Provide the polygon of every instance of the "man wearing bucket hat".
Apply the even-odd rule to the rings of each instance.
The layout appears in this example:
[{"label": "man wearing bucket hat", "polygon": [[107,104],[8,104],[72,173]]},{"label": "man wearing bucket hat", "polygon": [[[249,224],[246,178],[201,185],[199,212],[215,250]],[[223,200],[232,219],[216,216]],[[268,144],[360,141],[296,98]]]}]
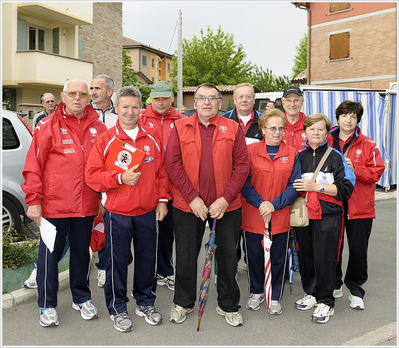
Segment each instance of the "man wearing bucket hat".
[{"label": "man wearing bucket hat", "polygon": [[[174,100],[174,95],[171,87],[169,83],[165,81],[158,81],[152,85],[150,96],[151,104],[144,110],[140,113],[140,120],[143,126],[148,130],[157,132],[162,142],[163,149],[165,150],[168,142],[171,131],[174,127],[175,121],[185,117],[185,116],[176,111],[172,104]],[[161,286],[166,285],[170,290],[174,291],[174,272],[172,258],[172,251],[174,239],[173,230],[173,211],[172,200],[168,202],[168,213],[163,221],[159,221],[158,250],[157,255],[157,284]],[[171,194],[171,183],[169,185]]]},{"label": "man wearing bucket hat", "polygon": [[303,96],[302,92],[299,87],[294,86],[290,86],[284,89],[282,100],[283,102],[283,106],[287,119],[286,129],[285,130],[282,139],[286,144],[294,147],[301,151],[305,146],[305,135],[303,131],[303,124],[306,116],[301,110],[303,103]]}]

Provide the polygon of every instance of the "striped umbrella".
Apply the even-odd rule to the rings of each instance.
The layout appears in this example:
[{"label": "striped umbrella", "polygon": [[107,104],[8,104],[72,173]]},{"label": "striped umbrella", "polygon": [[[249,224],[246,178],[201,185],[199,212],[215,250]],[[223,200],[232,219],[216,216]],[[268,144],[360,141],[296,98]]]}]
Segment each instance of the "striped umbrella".
[{"label": "striped umbrella", "polygon": [[269,223],[265,223],[265,227],[264,232],[263,239],[261,242],[262,246],[264,250],[264,254],[265,276],[265,295],[267,303],[268,309],[270,309],[271,303],[272,292],[271,281],[271,267],[270,250],[272,243],[271,237],[269,231]]},{"label": "striped umbrella", "polygon": [[215,231],[217,218],[214,218],[213,223],[212,229],[209,235],[209,240],[206,246],[206,254],[200,289],[199,301],[198,316],[198,320],[197,331],[199,331],[201,319],[203,314],[206,303],[208,298],[210,279],[212,264],[213,257],[215,253],[217,247],[215,243]]}]

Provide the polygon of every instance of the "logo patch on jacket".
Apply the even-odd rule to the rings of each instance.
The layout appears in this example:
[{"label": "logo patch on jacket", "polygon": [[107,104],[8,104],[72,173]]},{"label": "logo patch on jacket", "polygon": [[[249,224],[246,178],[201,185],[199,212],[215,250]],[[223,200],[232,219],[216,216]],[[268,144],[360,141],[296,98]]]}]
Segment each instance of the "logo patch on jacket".
[{"label": "logo patch on jacket", "polygon": [[288,157],[287,156],[283,156],[281,158],[280,156],[280,160],[283,162],[281,163],[287,163],[288,159]]},{"label": "logo patch on jacket", "polygon": [[90,127],[89,131],[90,131],[91,136],[97,136],[97,129],[93,127]]},{"label": "logo patch on jacket", "polygon": [[132,156],[130,152],[128,151],[122,150],[124,151],[120,151],[117,156],[117,160],[113,163],[117,166],[125,170],[128,170],[128,166],[132,161]]},{"label": "logo patch on jacket", "polygon": [[73,144],[73,139],[63,139],[62,142],[64,144]]},{"label": "logo patch on jacket", "polygon": [[67,134],[67,129],[61,128],[60,127],[61,133],[62,134],[64,134],[62,135]]},{"label": "logo patch on jacket", "polygon": [[72,148],[68,149],[64,149],[64,152],[65,154],[70,153],[75,153],[75,150]]},{"label": "logo patch on jacket", "polygon": [[227,130],[227,126],[221,125],[220,124],[219,129],[222,133],[225,133]]},{"label": "logo patch on jacket", "polygon": [[153,126],[155,125],[151,122],[148,122],[148,126],[151,128],[155,127]]},{"label": "logo patch on jacket", "polygon": [[146,154],[146,155],[150,155],[150,153],[151,147],[149,145],[145,145],[144,148],[143,148]]}]

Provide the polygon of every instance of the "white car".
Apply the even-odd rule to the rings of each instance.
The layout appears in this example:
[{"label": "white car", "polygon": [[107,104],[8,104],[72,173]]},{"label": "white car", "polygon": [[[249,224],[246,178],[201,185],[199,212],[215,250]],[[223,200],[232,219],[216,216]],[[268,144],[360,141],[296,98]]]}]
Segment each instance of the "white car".
[{"label": "white car", "polygon": [[22,222],[26,223],[31,220],[25,215],[28,207],[25,202],[25,194],[21,188],[21,185],[24,181],[22,174],[27,152],[31,143],[33,134],[31,129],[25,120],[16,113],[8,110],[1,110],[2,118],[2,226],[6,225],[9,231],[12,220],[14,223],[14,230],[19,233],[21,228]]}]

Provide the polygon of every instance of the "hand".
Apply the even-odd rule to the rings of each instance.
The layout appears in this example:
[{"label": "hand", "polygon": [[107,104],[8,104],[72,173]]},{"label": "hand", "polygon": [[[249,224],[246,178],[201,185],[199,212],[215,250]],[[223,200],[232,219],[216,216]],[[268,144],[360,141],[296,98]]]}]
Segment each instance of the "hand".
[{"label": "hand", "polygon": [[136,172],[138,173],[133,172],[138,168],[139,165],[138,164],[136,165],[130,169],[129,169],[124,173],[122,175],[122,181],[123,183],[128,185],[133,186],[137,183],[141,175],[141,172]]},{"label": "hand", "polygon": [[208,212],[208,210],[202,199],[198,196],[189,204],[189,205],[191,209],[197,218],[200,218],[203,222],[207,218]]},{"label": "hand", "polygon": [[271,220],[271,214],[271,213],[264,216],[262,216],[263,220],[265,224],[270,222]]},{"label": "hand", "polygon": [[102,203],[101,202],[100,200],[99,208],[99,212],[97,216],[97,217],[100,216],[100,213],[103,217],[105,214],[105,209]]},{"label": "hand", "polygon": [[266,215],[270,214],[275,211],[275,209],[272,203],[268,201],[263,201],[259,207],[259,212],[262,217],[264,217]]},{"label": "hand", "polygon": [[355,170],[352,162],[350,158],[345,158],[345,160],[350,169],[354,172],[355,172]]},{"label": "hand", "polygon": [[31,205],[33,206],[29,206],[27,212],[27,216],[31,219],[36,222],[37,226],[40,227],[40,222],[42,215],[42,209],[41,205]]},{"label": "hand", "polygon": [[317,185],[314,181],[307,179],[296,179],[294,183],[293,182],[293,186],[297,191],[301,192],[312,191],[318,191],[318,183]]},{"label": "hand", "polygon": [[221,219],[223,217],[226,210],[229,204],[223,196],[214,201],[210,207],[209,214],[210,212],[210,217],[213,218]]},{"label": "hand", "polygon": [[158,203],[157,207],[156,208],[156,220],[158,221],[162,221],[167,214],[168,213],[167,204],[165,203]]}]

